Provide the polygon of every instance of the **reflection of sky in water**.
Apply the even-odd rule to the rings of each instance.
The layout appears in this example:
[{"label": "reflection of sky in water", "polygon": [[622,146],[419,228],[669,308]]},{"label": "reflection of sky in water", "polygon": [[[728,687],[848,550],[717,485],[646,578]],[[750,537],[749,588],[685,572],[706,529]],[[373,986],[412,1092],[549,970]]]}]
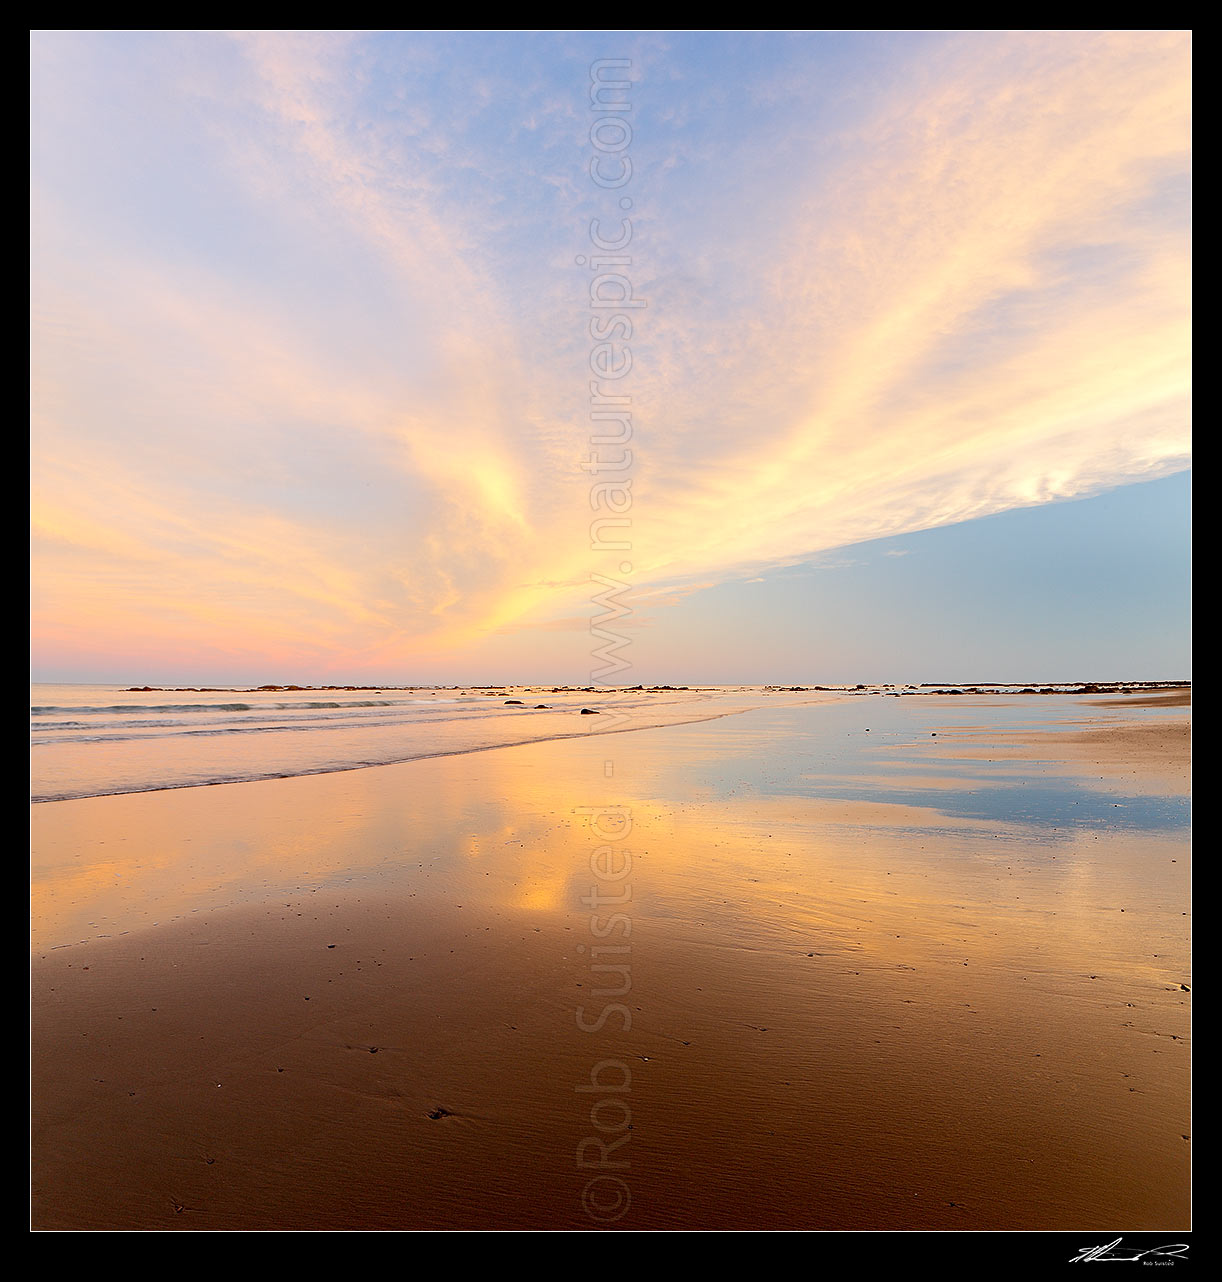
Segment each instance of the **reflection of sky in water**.
[{"label": "reflection of sky in water", "polygon": [[[137,929],[217,908],[333,891],[450,897],[458,904],[500,903],[516,911],[571,909],[590,890],[591,831],[577,806],[628,805],[640,825],[641,886],[652,912],[672,903],[676,915],[708,917],[708,868],[760,861],[760,824],[803,813],[797,797],[924,807],[924,814],[896,813],[907,831],[947,835],[937,850],[1030,859],[1077,834],[1184,828],[1189,814],[1186,798],[1136,795],[1123,777],[1090,778],[1091,763],[1024,761],[1001,755],[1023,731],[1055,725],[1074,733],[1086,722],[1139,715],[1154,722],[1183,717],[1184,710],[1110,710],[1067,698],[947,701],[863,697],[812,706],[771,706],[709,722],[417,761],[400,766],[211,788],[191,788],[35,806],[32,817],[32,937],[41,948]],[[959,843],[961,819],[998,824],[985,842]],[[778,841],[773,851],[780,860],[804,847]],[[741,905],[741,894],[725,890],[724,905]],[[770,876],[801,875],[774,863]],[[876,811],[859,822],[880,827]]]},{"label": "reflection of sky in water", "polygon": [[[708,752],[689,755],[682,770],[692,788],[719,796],[799,796],[932,807],[950,816],[1063,828],[1167,829],[1187,826],[1191,812],[1188,797],[1126,792],[1120,782],[1089,775],[1089,762],[1026,760],[1008,755],[990,762],[989,752],[1006,753],[1010,736],[1035,730],[1079,733],[1087,722],[1139,715],[1155,721],[1185,714],[1185,709],[1109,709],[1062,697],[982,703],[966,698],[958,708],[923,698],[866,697],[841,704],[766,710],[737,716],[734,748],[711,727],[694,726],[686,732]],[[971,757],[951,754],[969,747]]]}]

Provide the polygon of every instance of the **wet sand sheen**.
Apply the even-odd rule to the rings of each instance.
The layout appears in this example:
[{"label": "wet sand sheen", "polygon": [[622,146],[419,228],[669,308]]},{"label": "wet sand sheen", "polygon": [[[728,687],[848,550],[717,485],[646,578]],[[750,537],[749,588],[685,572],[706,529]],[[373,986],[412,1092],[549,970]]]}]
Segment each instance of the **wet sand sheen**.
[{"label": "wet sand sheen", "polygon": [[[687,791],[675,783],[702,754],[734,756],[734,718],[699,728],[513,749],[334,776],[38,806],[35,844],[55,867],[36,918],[48,932],[34,961],[34,1226],[42,1228],[593,1228],[626,1190],[622,1228],[1188,1228],[1188,863],[1182,834],[1083,831],[1056,836],[905,808],[901,825],[877,822],[883,806]],[[602,843],[578,807],[623,806],[633,830],[619,843],[606,813]],[[617,881],[590,868],[598,849],[631,850],[631,869]],[[87,944],[80,907],[110,914]],[[158,928],[136,912],[151,886]]]}]

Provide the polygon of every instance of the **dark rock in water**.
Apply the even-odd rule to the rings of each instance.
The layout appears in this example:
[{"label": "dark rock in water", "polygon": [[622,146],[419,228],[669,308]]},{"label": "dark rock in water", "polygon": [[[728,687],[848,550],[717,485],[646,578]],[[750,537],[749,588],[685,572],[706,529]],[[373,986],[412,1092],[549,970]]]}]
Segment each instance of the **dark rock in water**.
[{"label": "dark rock in water", "polygon": [[439,1120],[453,1115],[450,1111],[442,1107],[438,1107],[428,1113],[428,1117],[433,1120]]},{"label": "dark rock in water", "polygon": [[506,705],[510,705],[523,706],[522,701],[514,699],[509,699],[504,701]]},{"label": "dark rock in water", "polygon": [[595,710],[583,707],[580,711],[580,715],[599,715],[599,713]]},{"label": "dark rock in water", "polygon": [[543,709],[549,709],[550,705],[539,704],[534,706],[536,710]]}]

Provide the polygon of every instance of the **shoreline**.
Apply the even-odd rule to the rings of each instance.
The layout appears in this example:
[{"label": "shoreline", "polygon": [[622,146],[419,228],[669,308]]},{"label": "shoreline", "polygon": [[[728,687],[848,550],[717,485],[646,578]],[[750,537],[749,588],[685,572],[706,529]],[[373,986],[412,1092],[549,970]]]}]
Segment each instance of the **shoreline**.
[{"label": "shoreline", "polygon": [[[845,697],[878,696],[902,698],[913,697],[1006,695],[1012,697],[1052,694],[1081,695],[1081,689],[1041,690],[1010,688],[986,689],[898,689],[888,686],[854,687],[664,687],[610,688],[606,693],[641,693],[682,692],[721,697],[721,703],[731,703],[692,716],[690,704],[635,716],[608,708],[615,718],[606,724],[583,722],[580,730],[547,732],[537,729],[520,737],[467,743],[452,747],[434,745],[417,751],[393,752],[381,759],[299,767],[230,777],[223,775],[169,783],[158,780],[145,786],[80,786],[65,791],[47,787],[30,795],[33,806],[95,797],[128,795],[331,774],[512,747],[700,723],[776,705],[775,695],[817,695],[816,699],[791,700],[794,706],[808,706]],[[1132,692],[1135,697],[1112,701],[1095,698],[1089,706],[1108,708],[1191,707],[1190,683],[1131,683],[1117,688]],[[486,691],[495,695],[541,693],[542,687],[500,687]],[[323,689],[358,689],[354,687],[260,687],[261,692],[289,690],[307,692]],[[548,711],[603,715],[603,709],[552,709]],[[1114,693],[1110,688],[1091,687],[1090,695]],[[514,707],[515,721],[533,709]],[[556,688],[571,693],[588,693],[586,688]],[[485,735],[496,722],[491,718],[481,727]],[[124,692],[142,692],[153,687],[134,687]],[[175,687],[159,691],[176,693],[188,689]],[[239,692],[216,689],[209,693]],[[1157,688],[1160,693],[1139,693]],[[407,687],[415,692],[425,687]],[[621,724],[630,718],[635,724]]]}]

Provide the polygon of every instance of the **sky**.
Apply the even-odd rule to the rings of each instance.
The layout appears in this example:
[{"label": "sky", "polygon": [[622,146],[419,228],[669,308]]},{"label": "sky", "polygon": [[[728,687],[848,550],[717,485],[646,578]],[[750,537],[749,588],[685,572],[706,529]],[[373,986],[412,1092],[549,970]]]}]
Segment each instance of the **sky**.
[{"label": "sky", "polygon": [[1189,36],[1151,32],[721,33],[33,32],[31,47],[31,657],[34,680],[136,683],[775,683],[1182,678],[1189,674]]}]

